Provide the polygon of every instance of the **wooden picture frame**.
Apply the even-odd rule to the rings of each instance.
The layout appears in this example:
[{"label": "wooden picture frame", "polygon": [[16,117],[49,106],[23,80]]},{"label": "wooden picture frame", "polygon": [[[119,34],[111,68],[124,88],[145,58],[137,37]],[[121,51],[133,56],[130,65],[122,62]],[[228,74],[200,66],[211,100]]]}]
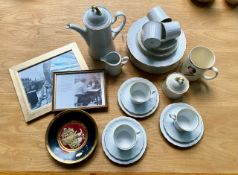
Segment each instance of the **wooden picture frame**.
[{"label": "wooden picture frame", "polygon": [[20,64],[14,66],[9,69],[10,74],[19,100],[24,117],[25,121],[28,122],[41,116],[51,111],[52,111],[52,94],[53,82],[52,73],[56,71],[87,70],[88,67],[76,43],[70,43],[70,44],[44,54],[39,56]]},{"label": "wooden picture frame", "polygon": [[60,111],[68,109],[72,110],[77,109],[88,109],[107,108],[106,86],[105,79],[105,74],[104,70],[100,69],[101,70],[91,70],[79,71],[59,72],[55,72],[53,77],[54,81],[53,86],[53,102],[52,106],[54,111]]}]

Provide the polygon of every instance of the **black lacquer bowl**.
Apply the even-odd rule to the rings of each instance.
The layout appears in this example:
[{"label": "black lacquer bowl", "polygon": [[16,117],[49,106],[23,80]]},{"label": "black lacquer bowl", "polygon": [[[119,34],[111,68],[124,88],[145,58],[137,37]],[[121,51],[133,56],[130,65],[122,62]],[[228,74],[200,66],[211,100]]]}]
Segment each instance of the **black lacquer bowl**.
[{"label": "black lacquer bowl", "polygon": [[46,147],[51,156],[56,160],[62,163],[67,164],[74,164],[82,161],[89,157],[93,152],[97,144],[98,138],[98,131],[97,126],[94,120],[87,112],[80,110],[75,110],[71,111],[69,110],[60,113],[51,121],[47,129],[45,137]]}]

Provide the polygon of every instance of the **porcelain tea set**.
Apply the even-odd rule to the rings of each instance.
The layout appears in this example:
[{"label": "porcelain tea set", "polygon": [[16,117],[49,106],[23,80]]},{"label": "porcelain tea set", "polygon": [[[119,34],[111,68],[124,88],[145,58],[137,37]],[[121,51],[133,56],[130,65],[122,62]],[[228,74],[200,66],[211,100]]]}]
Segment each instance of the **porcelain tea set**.
[{"label": "porcelain tea set", "polygon": [[[140,77],[133,77],[122,83],[117,93],[118,103],[123,112],[132,118],[123,116],[111,120],[105,127],[102,134],[102,143],[103,151],[110,160],[118,164],[127,165],[135,162],[143,156],[147,146],[147,138],[145,130],[141,124],[136,119],[148,117],[155,112],[159,105],[159,99],[160,95],[155,85],[148,80]],[[161,7],[157,6],[149,11],[146,17],[140,19],[133,23],[129,29],[127,37],[127,45],[131,55],[130,59],[135,66],[146,72],[159,74],[167,72],[177,67],[184,54],[186,47],[186,40],[185,35],[178,22],[169,17]],[[122,57],[115,49],[113,41],[117,35],[123,28],[126,22],[126,16],[121,12],[116,12],[114,18],[106,8],[102,7],[93,6],[85,12],[83,19],[85,27],[81,29],[78,25],[70,23],[66,27],[74,30],[81,34],[89,46],[89,52],[92,58],[96,60],[101,61],[105,64],[105,70],[109,75],[116,76],[120,74],[122,70],[122,66],[128,62],[129,56]],[[162,134],[169,143],[182,148],[187,148],[193,146],[201,140],[204,132],[204,127],[202,118],[198,111],[193,107],[185,103],[174,103],[165,107],[160,116],[160,129]],[[168,75],[162,85],[163,92],[168,98],[175,99],[181,98],[189,89],[189,82],[197,80],[201,78],[208,80],[214,79],[218,74],[218,69],[214,67],[215,59],[214,53],[208,48],[201,46],[193,48],[185,61],[181,64],[179,72],[175,72]],[[117,21],[118,17],[122,17],[123,21],[117,28],[112,29],[111,26]],[[213,76],[206,76],[207,71],[215,72]],[[83,112],[84,117],[89,115]]]},{"label": "porcelain tea set", "polygon": [[[74,30],[81,34],[81,35],[85,40],[89,47],[89,52],[90,56],[96,60],[100,60],[105,63],[105,69],[110,75],[114,76],[119,75],[121,71],[121,67],[128,61],[128,57],[121,57],[119,53],[115,52],[115,47],[113,41],[120,32],[124,27],[126,23],[126,17],[123,12],[117,11],[114,17],[111,14],[106,8],[97,6],[93,6],[86,11],[83,18],[83,22],[85,26],[83,29],[76,24],[71,23],[66,25],[66,28]],[[122,23],[117,27],[112,30],[111,25],[115,23],[119,17],[122,17],[123,19]]]}]

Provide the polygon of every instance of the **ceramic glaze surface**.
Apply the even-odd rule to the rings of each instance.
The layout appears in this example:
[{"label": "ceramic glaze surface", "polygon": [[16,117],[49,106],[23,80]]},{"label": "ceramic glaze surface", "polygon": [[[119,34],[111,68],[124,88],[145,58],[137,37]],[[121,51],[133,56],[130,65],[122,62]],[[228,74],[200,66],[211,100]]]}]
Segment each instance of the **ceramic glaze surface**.
[{"label": "ceramic glaze surface", "polygon": [[167,57],[164,57],[164,59],[158,59],[157,57],[149,56],[143,53],[143,52],[138,44],[137,37],[139,31],[140,31],[142,27],[149,20],[145,17],[144,17],[133,23],[130,28],[128,32],[127,38],[127,42],[128,48],[130,52],[132,55],[131,60],[135,65],[135,66],[144,71],[151,73],[164,73],[169,71],[175,68],[178,64],[183,55],[186,48],[186,39],[183,31],[181,31],[181,35],[178,38],[178,47],[176,51],[171,55]]},{"label": "ceramic glaze surface", "polygon": [[[121,12],[120,11],[116,12],[115,16],[113,17],[109,11],[105,8],[104,7],[100,7],[92,6],[91,8],[86,11],[83,20],[85,27],[86,28],[82,28],[77,25],[72,23],[67,25],[66,28],[72,29],[80,33],[87,43],[89,47],[89,53],[93,58],[98,60],[103,56],[110,52],[115,50],[115,47],[113,41],[119,32],[124,28],[126,21],[126,16]],[[111,25],[117,21],[118,17],[122,17],[123,19],[122,23],[117,27],[113,29],[112,30]]]},{"label": "ceramic glaze surface", "polygon": [[[136,77],[129,79],[122,84],[119,88],[117,98],[118,96],[118,101],[119,105],[124,112],[128,115],[137,118],[143,118],[148,116],[154,113],[157,108],[159,104],[159,94],[156,87],[155,88],[154,84],[147,80],[142,78]],[[151,91],[155,91],[152,95],[150,101],[149,99],[146,103],[140,104],[135,104],[127,97],[130,97],[130,92],[129,92],[131,84],[135,83],[136,82],[143,82],[149,85],[151,90]]]},{"label": "ceramic glaze surface", "polygon": [[192,110],[191,110],[188,108],[187,110],[186,108],[181,110],[176,114],[175,122],[174,120],[175,127],[176,126],[181,130],[186,132],[190,132],[194,130],[195,130],[199,123],[199,119],[197,113]]},{"label": "ceramic glaze surface", "polygon": [[112,76],[116,76],[120,74],[122,70],[122,67],[128,62],[129,58],[127,56],[121,57],[121,56],[118,52],[112,51],[108,53],[101,58],[100,59],[104,64],[104,65],[106,72],[107,73]]},{"label": "ceramic glaze surface", "polygon": [[114,134],[114,142],[117,147],[122,150],[128,150],[135,146],[136,140],[136,133],[134,129],[129,125],[123,124],[125,125],[121,125],[116,128],[115,127]]},{"label": "ceramic glaze surface", "polygon": [[[187,58],[183,63],[181,67],[181,73],[182,73],[186,76],[188,80],[193,81],[195,81],[201,78],[207,80],[211,80],[217,77],[219,72],[219,71],[216,67],[212,66],[215,64],[215,54],[209,49],[203,46],[198,46],[194,48],[193,48]],[[213,75],[209,76],[206,75],[206,71],[210,71],[213,72]]]},{"label": "ceramic glaze surface", "polygon": [[[146,149],[147,145],[147,138],[146,133],[143,127],[139,122],[134,119],[127,117],[118,117],[109,122],[105,127],[102,134],[102,142],[103,150],[107,157],[112,161],[119,164],[125,165],[133,163],[139,160],[143,155]],[[135,146],[132,149],[128,150],[121,150],[117,148],[113,141],[113,133],[112,131],[117,127],[124,124],[129,125],[138,133]]]},{"label": "ceramic glaze surface", "polygon": [[[186,148],[190,147],[198,143],[201,139],[203,135],[204,131],[204,127],[202,118],[198,112],[197,113],[196,109],[189,105],[185,103],[174,103],[165,107],[162,112],[160,116],[160,129],[163,135],[167,141],[174,145],[179,147]],[[199,120],[199,124],[197,128],[194,131],[190,132],[182,132],[175,128],[174,124],[174,120],[170,117],[168,116],[172,113],[176,113],[180,110],[185,108],[189,108],[193,110],[198,114]]]}]

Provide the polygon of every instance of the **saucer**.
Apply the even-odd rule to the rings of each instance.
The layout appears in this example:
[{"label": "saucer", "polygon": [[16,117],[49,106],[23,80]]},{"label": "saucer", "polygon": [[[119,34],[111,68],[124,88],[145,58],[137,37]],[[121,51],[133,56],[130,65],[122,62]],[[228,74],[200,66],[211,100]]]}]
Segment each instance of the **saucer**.
[{"label": "saucer", "polygon": [[[200,115],[195,108],[185,103],[175,103],[168,105],[162,112],[160,118],[160,128],[163,135],[168,141],[176,146],[184,148],[190,147],[194,145],[200,141],[203,135],[204,131],[204,127],[202,119]],[[185,107],[193,110],[198,114],[200,122],[199,121],[199,125],[194,131],[190,132],[184,132],[178,131],[174,126],[173,121],[174,120],[169,117],[169,114],[174,113],[178,112],[177,111],[182,109],[185,108]]]},{"label": "saucer", "polygon": [[151,73],[155,73],[159,74],[167,72],[177,67],[184,54],[186,47],[186,40],[184,32],[182,30],[180,35],[177,39],[177,49],[174,53],[169,56],[165,57],[162,59],[158,59],[157,57],[153,56],[149,56],[143,53],[143,51],[141,50],[137,40],[137,35],[138,33],[141,29],[144,24],[148,21],[147,17],[145,17],[140,19],[133,23],[129,29],[127,36],[127,45],[129,50],[132,55],[133,56],[129,58],[135,66],[144,71]]},{"label": "saucer", "polygon": [[[119,164],[123,164],[125,165],[133,163],[137,161],[141,158],[145,151],[147,146],[147,138],[146,133],[144,129],[140,123],[134,119],[133,119],[129,117],[118,117],[109,122],[104,129],[102,135],[102,144],[104,152],[109,159],[114,162]],[[114,143],[113,138],[113,132],[114,128],[122,124],[127,124],[134,128],[137,131],[139,131],[139,134],[137,136],[137,141],[135,147],[130,150],[119,150]]]},{"label": "saucer", "polygon": [[87,113],[81,110],[69,110],[60,113],[51,121],[47,129],[45,137],[46,141],[46,147],[51,156],[56,160],[62,163],[67,164],[72,164],[80,162],[89,157],[93,152],[97,144],[98,131],[97,126],[93,118]]},{"label": "saucer", "polygon": [[[172,42],[168,42],[171,43],[171,44],[169,47],[167,44],[167,49],[159,50],[160,48],[155,49],[157,50],[148,50],[143,44],[141,38],[141,31],[139,31],[137,36],[138,40],[137,40],[139,45],[141,49],[144,53],[144,54],[153,56],[158,58],[163,59],[166,57],[170,56],[172,54],[176,51],[178,44],[177,46],[177,42],[175,42],[172,44]],[[175,41],[177,41],[176,39]],[[164,45],[163,47],[165,47]],[[166,42],[165,43],[166,45]]]},{"label": "saucer", "polygon": [[[118,91],[118,101],[119,105],[124,112],[128,115],[137,118],[143,118],[148,116],[155,112],[159,104],[159,94],[157,89],[152,82],[143,78],[135,77],[127,80],[121,85]],[[156,91],[154,92],[156,93],[152,94],[152,98],[147,102],[143,104],[134,104],[130,99],[130,95],[129,93],[130,85],[135,82],[143,82],[149,85],[152,91]]]}]

